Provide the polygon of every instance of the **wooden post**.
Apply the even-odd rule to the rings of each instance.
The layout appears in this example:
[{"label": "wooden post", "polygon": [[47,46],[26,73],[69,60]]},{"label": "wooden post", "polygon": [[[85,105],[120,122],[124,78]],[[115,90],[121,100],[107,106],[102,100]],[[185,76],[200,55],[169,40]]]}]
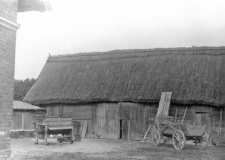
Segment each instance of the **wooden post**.
[{"label": "wooden post", "polygon": [[178,107],[176,105],[176,109],[174,121],[175,123],[177,119],[178,110]]},{"label": "wooden post", "polygon": [[219,132],[220,140],[221,142],[222,134],[221,136],[221,132],[222,118],[222,107],[220,110],[220,117],[219,128]]},{"label": "wooden post", "polygon": [[130,120],[128,120],[128,141],[130,141]]},{"label": "wooden post", "polygon": [[184,119],[185,118],[188,107],[186,107],[185,112],[182,119],[181,123],[183,123]]},{"label": "wooden post", "polygon": [[24,130],[25,122],[25,117],[23,116],[25,116],[23,111],[22,114],[22,130]]},{"label": "wooden post", "polygon": [[212,113],[212,107],[210,107],[210,110],[208,115],[206,116],[208,116],[207,119],[207,130],[208,128],[207,133],[209,135],[213,134],[212,133],[212,115],[211,117]]},{"label": "wooden post", "polygon": [[47,140],[48,130],[48,126],[49,125],[45,124],[45,142],[47,146],[48,144]]}]

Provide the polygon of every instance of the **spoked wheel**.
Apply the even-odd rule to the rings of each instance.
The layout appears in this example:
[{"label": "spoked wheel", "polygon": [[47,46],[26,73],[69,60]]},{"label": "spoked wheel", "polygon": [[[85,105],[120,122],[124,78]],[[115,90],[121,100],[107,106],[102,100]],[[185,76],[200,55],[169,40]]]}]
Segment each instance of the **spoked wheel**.
[{"label": "spoked wheel", "polygon": [[209,138],[206,132],[204,132],[201,138],[200,139],[200,140],[196,145],[198,149],[202,150],[207,148],[209,140]]},{"label": "spoked wheel", "polygon": [[184,133],[180,130],[178,130],[174,132],[173,135],[173,144],[174,148],[178,150],[182,150],[184,148],[185,144],[185,137]]},{"label": "spoked wheel", "polygon": [[159,131],[155,130],[152,132],[152,143],[156,146],[158,146],[160,142],[161,137]]}]

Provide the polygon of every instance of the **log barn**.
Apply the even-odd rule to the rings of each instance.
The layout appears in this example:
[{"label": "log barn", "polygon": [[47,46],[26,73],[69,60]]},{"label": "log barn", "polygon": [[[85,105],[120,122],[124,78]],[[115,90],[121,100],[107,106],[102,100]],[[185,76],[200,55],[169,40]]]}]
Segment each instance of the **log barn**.
[{"label": "log barn", "polygon": [[218,125],[221,121],[224,128],[225,124],[225,113],[224,109],[225,101],[225,47],[193,47],[191,48],[177,48],[129,50],[117,50],[105,52],[83,53],[68,55],[50,56],[36,82],[26,96],[24,100],[30,103],[38,105],[47,109],[47,116],[65,117],[69,117],[87,124],[87,135],[94,134],[100,138],[140,140],[144,135],[150,123],[149,118],[154,117],[156,115],[161,93],[169,91],[173,93],[172,96],[169,116],[182,117],[187,107],[187,113],[184,122],[199,125],[207,124],[207,133],[212,135],[214,130],[218,131]]}]

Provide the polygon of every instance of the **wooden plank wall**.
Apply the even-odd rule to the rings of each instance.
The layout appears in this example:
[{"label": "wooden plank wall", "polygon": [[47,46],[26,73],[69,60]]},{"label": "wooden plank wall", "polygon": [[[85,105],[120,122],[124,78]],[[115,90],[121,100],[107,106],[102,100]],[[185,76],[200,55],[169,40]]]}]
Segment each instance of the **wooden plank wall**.
[{"label": "wooden plank wall", "polygon": [[222,108],[218,107],[213,107],[212,110],[212,116],[213,114],[212,119],[212,127],[214,132],[213,133],[213,134],[217,134],[217,132],[219,128],[218,126],[220,121],[220,111],[222,109],[222,125],[221,124],[222,132],[222,138],[225,143],[225,111],[224,107],[223,110]]},{"label": "wooden plank wall", "polygon": [[[120,139],[120,120],[125,120],[129,121],[130,125],[130,131],[129,136],[131,140],[138,140],[142,138],[148,128],[149,124],[155,121],[150,122],[148,118],[155,118],[156,114],[157,114],[158,104],[144,104],[136,103],[120,102],[118,103],[103,103],[84,105],[57,105],[51,106],[53,110],[52,112],[50,108],[51,107],[47,107],[47,114],[52,113],[56,116],[61,112],[63,117],[70,117],[82,123],[85,121],[88,121],[88,133],[93,131],[102,138],[115,139]],[[171,104],[169,112],[169,115],[175,117],[177,111],[177,117],[181,119],[183,117],[186,107],[188,108],[184,121],[184,123],[194,124],[196,120],[196,113],[203,113],[212,112],[217,115],[209,121],[208,119],[207,124],[212,126],[214,121],[219,121],[219,108],[215,107],[195,105],[181,105]],[[223,127],[225,127],[225,112],[223,109]],[[206,129],[210,132],[211,128]]]},{"label": "wooden plank wall", "polygon": [[225,143],[225,108],[223,108],[222,115],[222,125],[223,129],[222,127],[223,132],[222,133],[223,140]]},{"label": "wooden plank wall", "polygon": [[92,118],[94,112],[93,112],[96,105],[95,104],[73,105],[67,105],[59,104],[55,104],[53,105],[43,106],[47,108],[47,112],[46,116],[63,117],[67,117],[72,118],[72,119],[77,121],[80,122],[81,126],[80,130],[81,134],[84,127],[83,125],[86,123],[87,123],[87,131],[85,135],[86,135],[91,132],[94,131],[94,126],[92,120],[93,116]]},{"label": "wooden plank wall", "polygon": [[144,119],[144,105],[136,103],[129,103],[121,102],[120,104],[119,102],[120,115],[120,119],[125,119],[129,121],[130,121],[130,128],[129,135],[130,139],[134,140],[138,140],[142,138],[144,133],[145,126]]},{"label": "wooden plank wall", "polygon": [[117,139],[119,139],[119,118],[119,108],[117,103],[101,103],[100,105],[99,103],[96,109],[96,117],[95,130],[96,134],[100,136],[100,138]]},{"label": "wooden plank wall", "polygon": [[144,125],[145,123],[144,129],[144,133],[146,132],[149,126],[149,125],[153,125],[154,123],[153,119],[155,118],[157,114],[158,106],[155,104],[151,104],[153,105],[145,105],[144,112],[144,118],[145,116],[144,122],[145,120]]},{"label": "wooden plank wall", "polygon": [[22,129],[22,112],[13,112],[13,119],[12,126],[12,130],[17,130]]},{"label": "wooden plank wall", "polygon": [[92,107],[94,106],[88,105],[78,105],[74,106],[64,106],[63,108],[63,112],[62,117],[71,117],[71,118],[80,120],[83,119],[91,119],[92,117]]},{"label": "wooden plank wall", "polygon": [[33,130],[34,128],[34,127],[33,123],[36,122],[34,118],[34,116],[35,112],[31,111],[27,112],[21,111],[15,111],[14,110],[13,115],[12,130]]},{"label": "wooden plank wall", "polygon": [[34,117],[34,112],[26,112],[22,113],[24,114],[24,130],[33,130],[34,128],[34,124],[33,123],[35,122]]},{"label": "wooden plank wall", "polygon": [[57,104],[53,105],[45,106],[47,108],[47,112],[46,116],[66,117],[70,117],[71,118],[80,120],[83,119],[91,119],[92,117],[92,109],[95,105],[64,105]]},{"label": "wooden plank wall", "polygon": [[[186,108],[187,107],[188,107],[187,110],[186,115],[185,115],[183,123],[187,123],[192,124],[194,123],[195,116],[194,118],[194,112],[193,107],[184,105],[173,105],[175,104],[171,105],[169,112],[169,116],[176,117],[177,117],[177,121],[178,123],[182,121],[181,119],[183,118]],[[176,113],[177,111],[177,115],[175,115]]]},{"label": "wooden plank wall", "polygon": [[99,104],[97,108],[96,109],[96,114],[95,131],[101,138],[118,139],[120,138],[120,120],[127,120],[130,125],[130,129],[129,136],[130,140],[140,140],[142,139],[144,134],[148,127],[149,123],[149,117],[152,116],[156,116],[157,110],[155,105],[147,105],[135,103],[131,103],[121,102],[119,103],[105,103]]},{"label": "wooden plank wall", "polygon": [[33,116],[35,123],[42,123],[45,117],[46,113],[45,111],[36,111]]}]

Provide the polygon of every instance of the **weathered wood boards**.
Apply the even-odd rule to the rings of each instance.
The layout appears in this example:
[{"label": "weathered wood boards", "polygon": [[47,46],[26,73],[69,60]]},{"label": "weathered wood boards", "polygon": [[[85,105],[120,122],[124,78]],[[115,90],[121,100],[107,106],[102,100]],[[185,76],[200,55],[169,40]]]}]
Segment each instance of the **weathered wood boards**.
[{"label": "weathered wood boards", "polygon": [[156,116],[157,118],[159,114],[166,115],[168,115],[170,107],[172,92],[162,92],[159,104],[158,111]]},{"label": "weathered wood boards", "polygon": [[[141,140],[149,126],[152,122],[148,120],[156,117],[159,105],[156,102],[155,104],[126,102],[110,103],[98,103],[78,105],[54,105],[53,107],[64,108],[61,110],[56,108],[53,112],[55,117],[60,114],[56,111],[62,111],[61,117],[70,117],[75,120],[81,123],[83,129],[85,120],[87,123],[86,137],[91,137],[90,135],[101,138],[116,139],[120,139]],[[176,118],[176,122],[181,122],[186,109],[188,107],[183,123],[195,124],[195,122],[207,125],[206,130],[208,135],[212,132],[213,128],[218,128],[218,126],[215,126],[215,122],[220,122],[220,108],[215,107],[211,106],[199,105],[186,105],[172,104],[168,107],[170,95],[163,95],[164,102],[159,104],[162,106],[166,106],[167,110],[161,110],[162,113],[166,113],[168,110],[168,115]],[[222,127],[224,127],[224,109],[223,111]],[[216,116],[210,116],[212,111]],[[120,123],[120,121],[127,121],[127,123]],[[129,128],[124,125],[129,124]],[[123,127],[128,129],[121,130]],[[80,134],[82,134],[82,129]]]},{"label": "weathered wood boards", "polygon": [[86,135],[88,123],[89,122],[85,121],[84,122],[82,130],[82,134],[81,136],[83,139]]},{"label": "weathered wood boards", "polygon": [[[43,121],[43,115],[46,113],[42,112],[39,114],[35,113],[37,112],[33,112],[29,111],[31,112],[18,111],[14,111],[13,114],[13,118],[12,116],[13,121],[11,130],[33,130],[34,128],[33,122],[34,123],[39,121],[39,122]],[[42,116],[42,120],[37,119],[38,116]]]}]

